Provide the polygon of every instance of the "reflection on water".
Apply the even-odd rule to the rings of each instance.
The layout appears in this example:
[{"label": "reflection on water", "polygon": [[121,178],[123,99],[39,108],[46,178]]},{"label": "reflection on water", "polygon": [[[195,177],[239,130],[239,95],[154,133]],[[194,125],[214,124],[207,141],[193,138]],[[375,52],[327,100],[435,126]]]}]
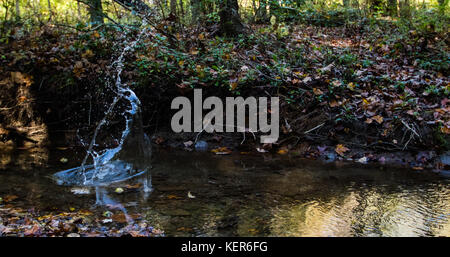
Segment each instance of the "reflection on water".
[{"label": "reflection on water", "polygon": [[[148,223],[165,231],[167,236],[450,236],[450,188],[448,180],[432,173],[398,169],[365,168],[347,165],[327,164],[275,156],[217,156],[207,153],[183,153],[161,152],[156,154],[151,172],[154,191],[149,195],[144,194],[139,178],[106,188],[101,193],[120,203],[130,215],[137,214]],[[8,160],[8,164],[0,167],[0,195],[19,195],[14,204],[27,208],[33,208],[45,211],[61,211],[70,208],[107,208],[103,206],[95,206],[95,190],[82,190],[78,188],[58,186],[47,176],[62,168],[69,168],[57,161],[62,156],[75,156],[71,151],[43,151],[43,158],[29,158],[30,154],[2,154],[2,159]],[[118,195],[114,190],[119,186],[123,188],[135,188]],[[46,165],[40,166],[32,163],[48,160]],[[187,197],[189,191],[194,197]],[[72,160],[75,165],[79,160]]]},{"label": "reflection on water", "polygon": [[[430,189],[435,186],[439,189],[439,184],[430,184],[428,189],[420,188],[399,190],[399,192],[389,192],[384,189],[363,187],[355,188],[348,188],[348,191],[330,198],[325,201],[313,200],[299,204],[287,204],[273,209],[273,217],[271,221],[271,230],[274,235],[291,236],[347,236],[351,235],[366,236],[450,236],[449,218],[450,212],[448,203],[450,192],[448,188],[440,188],[441,190]],[[424,194],[424,189],[429,192]]]},{"label": "reflection on water", "polygon": [[25,151],[15,150],[6,146],[0,146],[0,147],[4,149],[0,149],[0,170],[5,170],[11,168],[13,169],[30,170],[37,166],[42,166],[46,164],[48,160],[48,149],[44,148],[32,148]]}]

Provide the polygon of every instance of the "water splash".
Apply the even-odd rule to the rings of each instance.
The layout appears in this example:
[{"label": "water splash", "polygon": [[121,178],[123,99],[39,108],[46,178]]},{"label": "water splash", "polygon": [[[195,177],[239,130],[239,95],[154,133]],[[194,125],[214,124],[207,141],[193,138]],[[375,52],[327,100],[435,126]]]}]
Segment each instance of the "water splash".
[{"label": "water splash", "polygon": [[[112,64],[115,69],[115,81],[113,90],[116,94],[112,102],[106,112],[104,117],[98,124],[88,147],[86,155],[82,162],[80,167],[62,171],[53,175],[57,183],[61,185],[105,186],[110,184],[127,180],[147,173],[149,169],[140,167],[136,168],[133,164],[123,160],[118,160],[117,157],[123,148],[125,143],[133,129],[132,125],[136,118],[140,116],[140,102],[134,91],[129,88],[126,84],[122,83],[121,77],[124,67],[124,60],[126,55],[135,49],[138,43],[147,31],[147,22],[144,20],[141,30],[136,38],[130,43],[125,43],[125,46],[116,61]],[[122,114],[125,119],[125,128],[122,132],[117,146],[113,148],[100,151],[94,151],[96,144],[97,137],[103,126],[108,123],[108,118],[113,112],[118,102],[123,99],[129,103],[127,108]],[[151,192],[151,183],[148,183],[148,179],[144,179],[144,192]],[[149,145],[148,138],[142,133],[142,141]],[[86,165],[90,157],[92,160],[92,164]],[[148,149],[141,149],[144,152]]]}]

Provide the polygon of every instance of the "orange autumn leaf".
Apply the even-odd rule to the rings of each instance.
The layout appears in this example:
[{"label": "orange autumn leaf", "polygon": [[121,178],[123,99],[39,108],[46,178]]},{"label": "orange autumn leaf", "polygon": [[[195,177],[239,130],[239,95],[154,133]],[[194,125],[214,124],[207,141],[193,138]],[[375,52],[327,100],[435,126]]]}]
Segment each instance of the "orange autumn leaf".
[{"label": "orange autumn leaf", "polygon": [[371,118],[376,121],[376,122],[380,124],[383,123],[383,117],[379,115],[377,115]]},{"label": "orange autumn leaf", "polygon": [[237,88],[238,84],[237,82],[230,82],[230,90],[235,90]]},{"label": "orange autumn leaf", "polygon": [[28,99],[24,96],[20,96],[18,99],[19,104],[20,103],[25,101]]},{"label": "orange autumn leaf", "polygon": [[[127,217],[124,213],[120,213],[118,214],[113,214],[111,217],[112,220],[119,223],[124,223],[128,222]],[[140,215],[138,214],[132,214],[128,216],[130,217],[128,218],[134,219],[132,220],[140,218]]]},{"label": "orange autumn leaf", "polygon": [[441,130],[442,133],[446,134],[450,134],[450,127],[446,126],[442,126],[440,130]]},{"label": "orange autumn leaf", "polygon": [[284,149],[280,149],[277,153],[283,155],[288,153],[288,151]]},{"label": "orange autumn leaf", "polygon": [[18,198],[18,196],[14,195],[8,195],[4,197],[3,196],[3,201],[8,202],[10,202]]},{"label": "orange autumn leaf", "polygon": [[136,184],[132,185],[128,184],[124,186],[128,189],[137,189],[141,187],[143,185],[140,183],[138,183]]},{"label": "orange autumn leaf", "polygon": [[314,88],[313,87],[313,91],[315,95],[323,95],[323,93],[320,89]]},{"label": "orange autumn leaf", "polygon": [[336,153],[337,153],[342,156],[343,156],[345,152],[349,151],[349,149],[343,145],[342,144],[338,144],[335,149]]},{"label": "orange autumn leaf", "polygon": [[336,100],[332,100],[329,104],[329,106],[333,108],[339,106],[338,102]]},{"label": "orange autumn leaf", "polygon": [[230,150],[226,147],[222,147],[215,149],[211,150],[211,152],[215,153],[217,155],[222,155],[231,154],[232,151]]}]

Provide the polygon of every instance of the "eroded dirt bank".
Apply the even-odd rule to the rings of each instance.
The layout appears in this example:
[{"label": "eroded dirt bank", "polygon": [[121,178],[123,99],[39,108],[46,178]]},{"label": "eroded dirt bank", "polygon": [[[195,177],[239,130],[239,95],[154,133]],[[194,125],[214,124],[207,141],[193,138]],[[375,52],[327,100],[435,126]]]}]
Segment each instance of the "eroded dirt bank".
[{"label": "eroded dirt bank", "polygon": [[[169,42],[156,33],[143,41],[136,51],[128,56],[123,79],[137,94],[142,103],[144,129],[156,145],[191,150],[213,151],[213,154],[226,154],[230,152],[288,154],[306,158],[380,163],[404,165],[416,168],[448,169],[449,108],[448,50],[447,41],[427,41],[423,44],[412,44],[423,39],[412,31],[408,37],[386,37],[386,31],[395,32],[395,28],[385,24],[384,33],[368,32],[362,24],[353,28],[334,28],[291,26],[289,35],[278,35],[263,27],[254,28],[259,32],[234,40],[210,37],[207,29],[195,31],[190,35],[179,35],[179,43]],[[43,144],[80,146],[81,139],[89,139],[111,100],[113,93],[107,85],[115,73],[110,66],[116,50],[123,46],[117,41],[118,33],[112,28],[86,32],[66,31],[44,26],[40,31],[26,32],[16,29],[7,43],[1,45],[0,88],[0,130],[2,144],[20,148]],[[193,133],[175,134],[170,130],[170,120],[174,112],[170,108],[171,100],[180,95],[192,97],[193,88],[202,88],[204,97],[213,96],[224,98],[228,96],[280,96],[280,139],[278,144],[264,145],[259,143],[259,133],[254,137],[252,133],[218,134],[213,135]],[[120,105],[99,140],[101,148],[116,144],[114,137],[122,128]]]}]

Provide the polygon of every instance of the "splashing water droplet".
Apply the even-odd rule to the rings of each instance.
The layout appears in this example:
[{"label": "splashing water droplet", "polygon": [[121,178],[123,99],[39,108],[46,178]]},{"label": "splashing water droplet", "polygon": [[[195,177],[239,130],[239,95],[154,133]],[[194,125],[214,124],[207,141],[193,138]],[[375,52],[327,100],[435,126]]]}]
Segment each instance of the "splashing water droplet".
[{"label": "splashing water droplet", "polygon": [[[132,164],[122,160],[115,159],[123,148],[126,141],[131,132],[134,119],[139,115],[140,107],[140,102],[134,91],[129,88],[126,84],[122,83],[121,77],[124,67],[124,60],[126,55],[135,48],[140,40],[147,31],[147,22],[144,20],[141,30],[135,40],[130,43],[126,43],[117,60],[112,63],[115,68],[115,86],[114,90],[116,94],[112,102],[106,112],[104,117],[98,124],[94,132],[93,138],[88,146],[87,153],[80,166],[75,168],[58,172],[53,176],[57,183],[61,185],[105,186],[110,184],[127,180],[141,175],[146,173],[149,169],[136,169]],[[108,124],[108,117],[113,111],[120,99],[124,99],[129,103],[128,107],[122,114],[125,119],[125,127],[121,134],[120,138],[116,147],[96,152],[94,148],[98,134],[104,125]],[[151,185],[148,185],[148,180],[143,180],[146,182],[145,191],[151,191]],[[87,161],[91,158],[93,162],[91,165],[87,165]],[[141,141],[146,141],[144,137]]]}]

